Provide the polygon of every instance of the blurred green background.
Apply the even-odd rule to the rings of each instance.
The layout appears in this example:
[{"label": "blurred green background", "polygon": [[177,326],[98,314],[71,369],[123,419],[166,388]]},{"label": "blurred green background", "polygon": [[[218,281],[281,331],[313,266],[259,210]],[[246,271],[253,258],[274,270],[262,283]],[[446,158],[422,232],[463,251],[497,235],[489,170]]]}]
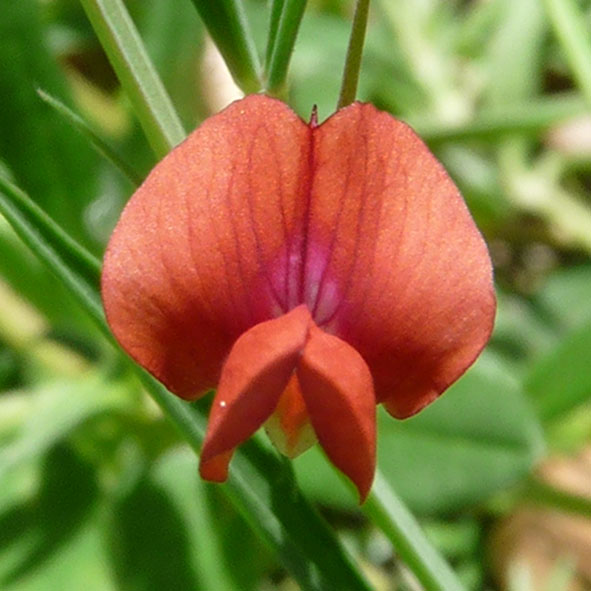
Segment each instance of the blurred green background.
[{"label": "blurred green background", "polygon": [[[410,123],[421,134],[455,179],[488,243],[495,266],[499,305],[494,338],[475,366],[437,402],[415,418],[402,422],[379,417],[379,468],[423,523],[430,538],[451,562],[469,589],[553,590],[591,588],[591,538],[589,505],[576,503],[591,494],[591,103],[581,92],[545,2],[537,0],[373,0],[358,96]],[[7,591],[83,590],[87,591],[236,590],[297,589],[270,552],[215,486],[198,481],[197,460],[59,282],[37,261],[0,216],[0,590]],[[99,256],[124,204],[134,186],[36,92],[39,87],[69,105],[143,178],[155,159],[78,0],[0,0],[0,173],[27,191],[65,230]],[[187,130],[237,96],[189,0],[129,0],[126,4]],[[335,110],[354,3],[341,0],[309,0],[291,64],[288,102],[305,120],[316,103],[322,120]],[[351,493],[316,448],[295,461],[298,479],[379,589],[418,589],[382,534],[361,514]],[[262,55],[268,20],[267,2],[250,0],[243,3]],[[591,38],[591,1],[581,1],[582,25]]]}]

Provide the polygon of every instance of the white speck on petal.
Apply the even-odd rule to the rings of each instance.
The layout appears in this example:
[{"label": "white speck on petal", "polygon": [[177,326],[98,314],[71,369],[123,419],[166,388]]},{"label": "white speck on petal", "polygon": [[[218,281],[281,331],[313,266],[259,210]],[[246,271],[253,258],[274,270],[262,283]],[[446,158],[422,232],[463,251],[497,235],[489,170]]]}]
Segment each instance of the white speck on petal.
[{"label": "white speck on petal", "polygon": [[224,402],[223,400],[219,402],[220,407],[226,407],[227,404],[225,400]]}]

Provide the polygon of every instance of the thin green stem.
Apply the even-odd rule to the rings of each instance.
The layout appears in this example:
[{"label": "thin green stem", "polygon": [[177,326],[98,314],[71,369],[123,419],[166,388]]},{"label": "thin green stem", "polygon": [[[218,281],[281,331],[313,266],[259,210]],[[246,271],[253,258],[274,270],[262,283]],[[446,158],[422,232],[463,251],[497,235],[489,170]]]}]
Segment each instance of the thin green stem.
[{"label": "thin green stem", "polygon": [[572,70],[575,79],[586,100],[589,109],[591,109],[591,32],[585,25],[587,21],[573,0],[544,0],[548,16]]},{"label": "thin green stem", "polygon": [[73,127],[88,139],[97,152],[110,162],[129,180],[131,184],[137,187],[143,181],[142,177],[117,154],[90,126],[84,119],[68,107],[62,102],[53,96],[41,89],[36,89],[40,98],[54,109]]},{"label": "thin green stem", "polygon": [[357,0],[346,58],[342,82],[340,94],[337,107],[339,109],[352,103],[356,97],[362,55],[367,25],[369,10],[369,0]]},{"label": "thin green stem", "polygon": [[363,507],[364,511],[385,534],[389,538],[400,557],[415,575],[426,591],[462,591],[464,587],[455,574],[426,538],[415,518],[398,497],[381,474],[377,471],[371,494]]},{"label": "thin green stem", "polygon": [[532,477],[527,484],[524,493],[524,499],[541,505],[557,509],[587,518],[591,518],[591,498],[573,494],[536,479]]},{"label": "thin green stem", "polygon": [[[270,94],[281,95],[286,79],[289,64],[301,22],[306,6],[307,0],[284,0],[280,17],[276,30],[274,34],[275,37],[267,69],[267,89]],[[277,5],[274,5],[272,9],[277,10]],[[276,18],[276,14],[272,14],[272,19]],[[269,31],[273,35],[273,29]]]},{"label": "thin green stem", "polygon": [[265,57],[265,71],[269,71],[272,55],[274,48],[281,17],[286,0],[270,0],[270,10],[269,25]]},{"label": "thin green stem", "polygon": [[100,262],[67,234],[42,210],[24,192],[0,175],[0,212],[11,225],[19,237],[52,272],[57,275],[83,306],[105,335],[109,337],[110,333],[105,321],[100,298],[98,294],[100,279]]},{"label": "thin green stem", "polygon": [[158,158],[162,157],[183,140],[186,135],[167,93],[147,53],[140,37],[124,5],[121,0],[81,0],[84,9],[120,81],[130,100],[149,142]]}]

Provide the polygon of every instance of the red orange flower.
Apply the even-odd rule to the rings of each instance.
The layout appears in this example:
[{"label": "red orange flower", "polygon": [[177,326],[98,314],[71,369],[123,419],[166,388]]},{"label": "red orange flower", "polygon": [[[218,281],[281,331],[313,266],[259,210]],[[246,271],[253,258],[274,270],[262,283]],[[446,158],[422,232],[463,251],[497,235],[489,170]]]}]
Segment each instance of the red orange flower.
[{"label": "red orange flower", "polygon": [[108,322],[124,350],[175,393],[191,400],[218,386],[199,465],[204,479],[224,481],[233,450],[265,423],[279,450],[295,456],[317,437],[330,460],[351,479],[364,499],[370,489],[375,466],[375,405],[382,402],[391,414],[400,418],[412,415],[432,401],[465,371],[486,344],[492,329],[495,307],[490,260],[484,243],[456,187],[436,159],[409,127],[370,105],[356,103],[339,111],[321,125],[303,123],[284,103],[257,94],[237,102],[206,121],[154,169],[126,207],[110,241],[104,263],[102,291]]}]

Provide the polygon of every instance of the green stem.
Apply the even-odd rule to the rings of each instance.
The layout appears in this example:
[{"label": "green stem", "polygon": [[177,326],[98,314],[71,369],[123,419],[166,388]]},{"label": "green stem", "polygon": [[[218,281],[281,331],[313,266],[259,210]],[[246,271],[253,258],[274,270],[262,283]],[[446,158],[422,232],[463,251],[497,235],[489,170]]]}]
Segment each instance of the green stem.
[{"label": "green stem", "polygon": [[[288,68],[300,25],[306,6],[307,0],[285,0],[282,5],[282,10],[278,24],[272,21],[271,25],[276,26],[276,30],[270,29],[270,34],[274,36],[273,46],[269,60],[267,72],[267,89],[270,94],[282,96]],[[277,3],[273,7],[272,19],[277,19]]]},{"label": "green stem", "polygon": [[265,69],[268,73],[270,66],[271,60],[276,41],[278,28],[285,3],[286,0],[270,0],[270,12],[268,36],[267,41],[265,57]]},{"label": "green stem", "polygon": [[369,10],[369,0],[357,0],[349,44],[346,59],[341,88],[337,109],[339,109],[352,103],[356,97],[360,68]]},{"label": "green stem", "polygon": [[527,485],[524,494],[525,500],[574,514],[583,516],[588,519],[591,518],[591,498],[579,496],[560,489],[539,480],[532,478]]},{"label": "green stem", "polygon": [[364,512],[368,514],[372,520],[386,535],[392,543],[400,557],[414,574],[426,591],[461,591],[465,588],[445,561],[437,552],[425,536],[414,517],[394,492],[382,475],[377,470],[371,494],[363,507]]},{"label": "green stem", "polygon": [[137,31],[124,5],[121,0],[81,0],[84,9],[118,77],[132,104],[148,140],[156,155],[161,158],[184,139],[186,135],[167,93],[149,58]]},{"label": "green stem", "polygon": [[100,262],[82,247],[65,232],[19,188],[0,175],[0,214],[4,216],[24,243],[56,274],[79,301],[84,302],[88,312],[104,333],[109,336],[110,332],[105,322],[100,299],[97,295],[100,282]]}]

